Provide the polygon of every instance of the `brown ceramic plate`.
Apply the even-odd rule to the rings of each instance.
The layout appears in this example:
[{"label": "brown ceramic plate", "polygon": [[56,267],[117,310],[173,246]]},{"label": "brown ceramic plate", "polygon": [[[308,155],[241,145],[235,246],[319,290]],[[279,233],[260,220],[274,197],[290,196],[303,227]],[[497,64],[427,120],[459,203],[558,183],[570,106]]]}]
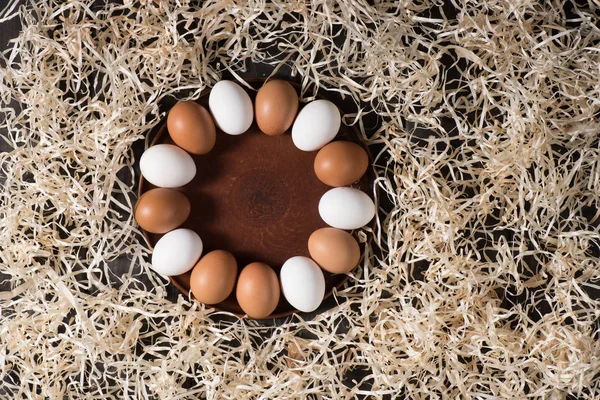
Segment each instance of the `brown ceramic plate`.
[{"label": "brown ceramic plate", "polygon": [[[309,256],[307,244],[310,234],[320,228],[327,226],[319,216],[318,205],[320,197],[331,188],[320,182],[314,173],[313,164],[317,152],[304,152],[294,146],[289,131],[279,136],[266,136],[254,124],[243,135],[233,136],[224,133],[217,128],[217,141],[212,151],[205,155],[192,155],[197,167],[197,174],[190,183],[178,189],[188,197],[191,203],[191,215],[182,227],[192,229],[200,235],[204,245],[204,254],[217,249],[227,250],[235,256],[240,271],[247,264],[257,261],[267,263],[278,273],[281,265],[292,256]],[[331,274],[324,271],[326,283],[325,299],[330,296],[335,288],[340,288],[349,277],[344,274]],[[244,315],[236,300],[235,292],[223,302],[213,306],[217,310],[230,312],[240,317]],[[349,140],[360,144],[366,149],[355,128],[342,125],[335,140]],[[297,311],[282,296],[278,306],[269,319],[287,316]],[[190,273],[171,277],[172,283],[186,295],[190,292]],[[366,175],[353,186],[362,190],[370,195],[374,177],[373,171],[370,167]],[[168,133],[165,119],[151,144],[173,143]],[[140,176],[138,196],[155,187]],[[148,242],[152,247],[163,236],[143,231]],[[196,101],[208,109],[209,90]],[[262,78],[248,81],[256,90],[265,82]],[[254,102],[256,92],[248,90],[250,96]]]}]

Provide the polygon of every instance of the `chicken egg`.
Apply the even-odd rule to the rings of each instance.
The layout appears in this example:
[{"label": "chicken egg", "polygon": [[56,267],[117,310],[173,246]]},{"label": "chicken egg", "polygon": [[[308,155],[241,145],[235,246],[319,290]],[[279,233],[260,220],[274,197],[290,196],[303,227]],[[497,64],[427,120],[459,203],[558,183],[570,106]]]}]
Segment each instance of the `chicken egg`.
[{"label": "chicken egg", "polygon": [[249,129],[253,121],[254,115],[252,102],[247,92],[235,82],[226,80],[221,80],[212,89],[209,96],[209,107],[216,123],[223,132],[232,135],[238,135],[243,133]]},{"label": "chicken egg", "polygon": [[163,188],[155,188],[144,193],[139,199],[136,204],[134,212],[135,218],[141,228],[149,232],[160,234],[168,232],[178,227],[183,224],[190,214],[191,210],[190,202],[184,194],[173,189]]},{"label": "chicken egg", "polygon": [[341,116],[337,107],[331,102],[327,100],[316,100],[307,104],[299,113],[292,127],[292,138],[293,142],[298,149],[305,151],[314,151],[321,148],[335,138],[341,126]]},{"label": "chicken egg", "polygon": [[171,276],[180,275],[190,270],[196,263],[202,254],[203,248],[203,244],[201,239],[198,234],[191,230],[181,228],[169,232],[160,238],[154,247],[152,257],[152,267],[160,274],[166,276]]},{"label": "chicken egg", "polygon": [[242,270],[239,276],[236,291],[236,296],[239,304],[242,309],[249,317],[258,319],[267,317],[272,314],[275,310],[278,304],[280,296],[280,287],[277,275],[269,265],[260,262],[256,262],[248,265]]},{"label": "chicken egg", "polygon": [[272,136],[282,134],[290,128],[297,114],[299,104],[298,97],[295,89],[289,82],[281,80],[272,80],[264,84],[258,91],[255,100],[255,107],[256,121],[258,126],[263,133]]},{"label": "chicken egg", "polygon": [[313,260],[325,270],[332,273],[347,273],[356,267],[360,260],[360,249],[358,243],[352,235],[345,231],[334,228],[323,228],[316,231],[309,237],[308,246],[309,252]]},{"label": "chicken egg", "polygon": [[173,140],[178,146],[191,153],[200,155],[208,153],[214,147],[216,139],[216,130],[214,122],[209,112],[202,106],[193,101],[183,101],[175,105],[170,111],[167,118],[167,128],[170,135]]},{"label": "chicken egg", "polygon": [[140,170],[145,179],[152,184],[159,187],[174,188],[183,186],[190,182],[194,177],[196,173],[196,166],[191,156],[184,150],[174,145],[168,144],[160,144],[149,147],[142,155],[140,162]]},{"label": "chicken egg", "polygon": [[325,279],[322,271],[316,263],[308,257],[297,256],[289,259],[284,263],[280,271],[281,289],[285,298],[292,306],[301,311],[306,312],[311,312],[317,309],[322,302],[325,292]]},{"label": "chicken egg", "polygon": [[316,155],[314,163],[314,169],[316,174],[320,181],[330,186],[338,187],[349,185],[359,180],[365,173],[369,164],[369,158],[366,151],[362,147],[355,143],[347,141],[338,141],[327,144]]},{"label": "chicken egg", "polygon": [[346,187],[339,187],[328,190],[320,199],[318,208],[321,218],[329,225],[336,228],[347,230],[357,229],[365,225],[371,221],[375,215],[376,210],[373,200],[365,193],[357,189]]},{"label": "chicken egg", "polygon": [[236,260],[232,254],[223,250],[215,250],[205,255],[195,266],[191,273],[190,282],[191,291],[196,299],[206,304],[216,304],[225,300],[232,292],[235,286],[237,274],[237,264]]}]

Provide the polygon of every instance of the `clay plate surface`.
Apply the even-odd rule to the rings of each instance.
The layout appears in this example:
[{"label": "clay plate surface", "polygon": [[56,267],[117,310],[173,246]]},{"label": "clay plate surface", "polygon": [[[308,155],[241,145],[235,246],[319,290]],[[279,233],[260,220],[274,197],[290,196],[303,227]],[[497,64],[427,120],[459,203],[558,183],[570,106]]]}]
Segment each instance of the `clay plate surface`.
[{"label": "clay plate surface", "polygon": [[[326,226],[318,214],[318,204],[321,197],[330,187],[320,182],[314,173],[313,164],[317,152],[304,152],[294,146],[291,137],[291,129],[279,136],[269,136],[262,133],[254,122],[250,129],[242,135],[234,136],[223,133],[217,127],[217,138],[215,146],[211,152],[205,155],[192,155],[197,167],[197,174],[189,184],[177,189],[189,198],[192,210],[189,219],[180,227],[192,229],[200,235],[204,245],[203,255],[215,249],[227,250],[235,256],[238,264],[238,273],[247,264],[258,261],[268,264],[278,273],[281,265],[292,256],[309,256],[307,242],[312,232]],[[325,298],[330,297],[334,288],[340,288],[349,276],[342,274],[331,274],[324,271],[326,283]],[[235,300],[235,289],[233,294],[223,302],[213,306],[217,310],[230,312],[240,316],[245,315]],[[360,144],[366,149],[354,127],[342,125],[335,140],[349,140]],[[371,190],[374,178],[374,171],[370,167],[364,177],[353,186],[372,196]],[[185,294],[190,293],[190,273],[171,277],[172,283]],[[284,317],[297,311],[282,297],[276,309],[269,318]],[[151,145],[166,143],[173,144],[167,130],[166,117]],[[155,187],[140,176],[138,196]],[[143,231],[148,242],[152,247],[163,236]],[[196,101],[208,110],[208,90]],[[247,81],[257,89],[263,84],[264,80],[256,79]],[[247,90],[254,103],[256,92]]]}]

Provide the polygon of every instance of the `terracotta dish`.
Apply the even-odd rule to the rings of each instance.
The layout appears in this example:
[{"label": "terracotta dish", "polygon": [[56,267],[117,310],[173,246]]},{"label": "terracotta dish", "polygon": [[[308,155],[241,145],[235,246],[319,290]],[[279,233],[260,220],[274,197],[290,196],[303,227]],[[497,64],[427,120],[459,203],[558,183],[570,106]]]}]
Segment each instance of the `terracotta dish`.
[{"label": "terracotta dish", "polygon": [[[238,136],[232,136],[217,130],[216,145],[207,155],[192,155],[197,167],[197,174],[189,184],[177,189],[189,198],[191,205],[191,215],[181,227],[192,229],[201,236],[204,246],[204,254],[217,249],[227,250],[235,256],[239,270],[253,262],[263,262],[270,266],[278,273],[281,266],[288,258],[295,256],[308,256],[308,238],[315,230],[327,226],[319,216],[318,205],[320,198],[330,187],[319,181],[313,169],[316,152],[305,152],[296,148],[292,142],[290,131],[278,136],[269,136],[261,132],[255,122],[248,131]],[[330,296],[335,288],[340,288],[347,279],[347,275],[324,272],[326,281],[326,298]],[[228,299],[212,307],[218,310],[230,312],[239,316],[244,315],[236,300],[235,291]],[[342,125],[335,140],[345,139],[355,142],[366,148],[360,140],[356,128]],[[361,180],[353,186],[364,191],[371,196],[374,178],[374,171],[370,167]],[[276,318],[290,315],[296,311],[282,296],[275,312],[267,318]],[[172,283],[187,296],[191,271],[185,274],[171,277]],[[151,144],[173,143],[168,133],[165,119]],[[140,176],[138,196],[155,187]],[[148,242],[152,247],[162,235],[143,232]],[[208,90],[196,101],[208,109]],[[257,90],[265,80],[258,79],[247,81]],[[248,90],[250,96],[254,102],[256,92]]]}]

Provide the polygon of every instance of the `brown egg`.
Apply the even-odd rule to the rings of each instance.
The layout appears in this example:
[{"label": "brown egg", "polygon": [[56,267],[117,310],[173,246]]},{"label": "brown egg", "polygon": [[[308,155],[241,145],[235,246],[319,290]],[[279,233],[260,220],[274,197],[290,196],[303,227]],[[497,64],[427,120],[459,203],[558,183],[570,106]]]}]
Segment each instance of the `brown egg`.
[{"label": "brown egg", "polygon": [[144,193],[137,201],[134,212],[135,218],[141,228],[148,232],[160,234],[169,232],[184,223],[190,214],[191,209],[189,200],[184,194],[173,189],[165,188],[155,188]]},{"label": "brown egg", "polygon": [[280,295],[280,287],[277,275],[273,269],[264,263],[256,262],[248,265],[243,269],[239,276],[236,291],[236,296],[239,304],[243,311],[251,318],[264,318],[273,313],[279,301]]},{"label": "brown egg", "polygon": [[273,136],[282,134],[290,128],[295,119],[298,109],[299,103],[298,96],[294,87],[288,82],[281,80],[271,80],[264,84],[257,93],[255,103],[256,122],[261,131],[268,135]]},{"label": "brown egg", "polygon": [[337,141],[329,144],[324,147],[317,153],[314,163],[314,169],[318,179],[327,185],[337,187],[349,185],[359,180],[365,173],[369,164],[369,158],[366,151],[359,145],[355,143],[347,141]]},{"label": "brown egg", "polygon": [[329,227],[320,229],[312,233],[309,238],[308,245],[309,251],[311,258],[325,270],[332,273],[347,273],[357,266],[360,260],[360,249],[358,243],[352,235],[345,231],[338,229]]},{"label": "brown egg", "polygon": [[190,279],[190,286],[193,294],[196,299],[206,304],[216,304],[225,300],[232,292],[234,288],[237,275],[237,262],[232,254],[223,250],[216,250],[207,254],[199,260],[192,271]]},{"label": "brown egg", "polygon": [[191,153],[200,155],[208,153],[215,146],[216,136],[216,131],[215,124],[209,112],[202,106],[192,101],[185,101],[177,104],[170,110],[167,120],[167,128],[170,135],[173,140],[178,146]]}]

